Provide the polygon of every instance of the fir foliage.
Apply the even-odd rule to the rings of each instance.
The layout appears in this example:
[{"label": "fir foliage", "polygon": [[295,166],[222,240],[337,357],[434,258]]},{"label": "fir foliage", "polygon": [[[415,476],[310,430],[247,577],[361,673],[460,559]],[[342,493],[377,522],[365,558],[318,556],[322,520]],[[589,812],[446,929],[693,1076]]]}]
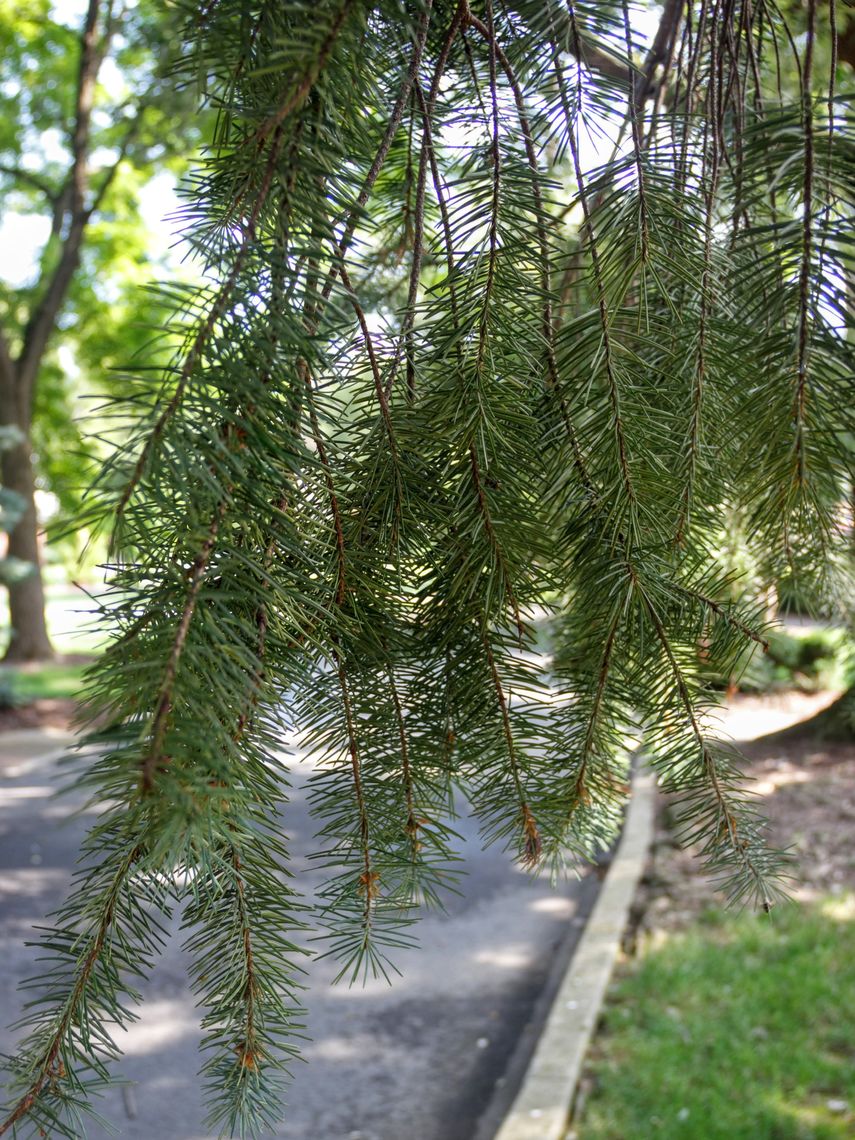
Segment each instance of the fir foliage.
[{"label": "fir foliage", "polygon": [[[740,0],[667,2],[653,44],[642,49],[627,2],[423,0],[216,1],[188,9],[180,75],[219,116],[207,158],[188,185],[181,225],[207,275],[204,289],[169,292],[183,346],[165,373],[138,369],[116,414],[134,425],[91,493],[91,518],[113,529],[110,617],[120,632],[90,678],[92,793],[108,806],[91,837],[75,892],[44,937],[46,963],[2,1131],[83,1136],[80,1116],[117,1050],[111,1033],[133,1015],[134,979],[148,969],[169,907],[181,902],[204,1020],[212,1126],[234,1135],[260,1135],[277,1120],[280,1080],[300,1029],[300,932],[311,930],[349,978],[390,970],[421,903],[436,904],[455,879],[454,794],[462,787],[489,840],[530,868],[578,863],[614,836],[628,792],[626,739],[638,735],[664,786],[681,796],[684,828],[735,899],[770,908],[788,873],[739,781],[739,756],[715,733],[713,677],[730,676],[762,633],[762,606],[715,559],[723,518],[738,510],[766,575],[809,576],[833,597],[845,538],[840,503],[852,478],[852,239],[855,121],[835,83],[834,10],[811,1],[791,27],[777,6]],[[316,757],[311,789],[327,883],[310,908],[289,880],[277,812],[288,796],[282,754],[290,742]],[[555,657],[546,669],[537,630],[552,622]]]}]

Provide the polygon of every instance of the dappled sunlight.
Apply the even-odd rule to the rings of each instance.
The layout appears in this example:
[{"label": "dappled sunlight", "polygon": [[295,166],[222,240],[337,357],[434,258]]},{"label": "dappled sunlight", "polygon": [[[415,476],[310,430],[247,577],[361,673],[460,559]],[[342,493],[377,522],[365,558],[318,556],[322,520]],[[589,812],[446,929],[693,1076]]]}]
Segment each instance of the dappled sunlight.
[{"label": "dappled sunlight", "polygon": [[851,1130],[855,1124],[855,1114],[847,1101],[830,1095],[820,1098],[817,1093],[817,1104],[796,1104],[782,1097],[768,1097],[765,1102],[773,1116],[783,1124],[784,1120],[791,1126],[786,1130],[789,1135],[793,1126],[799,1131],[791,1134],[812,1137],[819,1134],[816,1130],[822,1128],[821,1136],[830,1140],[846,1140],[853,1135]]},{"label": "dappled sunlight", "polygon": [[789,768],[766,774],[763,778],[750,785],[751,792],[761,797],[773,794],[784,786],[799,783],[806,783],[812,779],[812,773],[803,769]]},{"label": "dappled sunlight", "polygon": [[0,878],[0,899],[14,896],[32,898],[64,887],[68,877],[65,871],[56,869],[31,867],[14,870],[6,870]]},{"label": "dappled sunlight", "polygon": [[137,1056],[155,1053],[183,1038],[200,1036],[199,1022],[190,999],[180,1000],[147,1000],[142,1018],[129,1026],[125,1032],[116,1035],[117,1042],[126,1056]]},{"label": "dappled sunlight", "polygon": [[481,951],[472,956],[477,963],[502,969],[515,970],[524,968],[532,963],[532,954],[529,948],[518,946],[510,946],[503,949],[494,949]]},{"label": "dappled sunlight", "polygon": [[[40,785],[10,786],[4,786],[2,794],[5,801],[16,801],[28,799],[47,798],[54,794],[54,789],[48,784]],[[11,808],[11,804],[1,804],[0,809],[7,806]]]},{"label": "dappled sunlight", "polygon": [[645,937],[640,950],[641,957],[645,957],[662,950],[673,941],[681,936],[676,931],[667,929],[660,927],[655,927],[645,933]]},{"label": "dappled sunlight", "polygon": [[574,914],[577,908],[575,902],[567,898],[556,895],[550,895],[533,900],[529,905],[529,909],[539,913],[543,913],[568,918]]},{"label": "dappled sunlight", "polygon": [[376,1041],[364,1034],[345,1037],[341,1036],[333,1037],[327,1037],[323,1040],[304,1047],[303,1051],[307,1060],[348,1061],[354,1061],[364,1059],[366,1055],[377,1051]]},{"label": "dappled sunlight", "polygon": [[740,694],[730,700],[727,706],[717,711],[717,718],[723,730],[730,738],[743,742],[756,740],[771,733],[784,730],[819,713],[832,704],[841,694],[841,690],[833,690],[816,693],[798,693],[787,690],[784,694],[766,693],[757,696]]},{"label": "dappled sunlight", "polygon": [[413,979],[404,968],[403,951],[396,954],[395,963],[400,973],[387,964],[388,979],[381,975],[364,977],[360,975],[353,981],[348,973],[338,981],[334,980],[341,967],[339,963],[331,959],[319,963],[315,962],[312,967],[312,989],[325,987],[325,997],[330,997],[337,1001],[366,1000],[375,1000],[381,995],[388,995],[390,988],[394,987],[396,996],[411,988]]},{"label": "dappled sunlight", "polygon": [[825,917],[837,922],[846,923],[855,921],[855,894],[845,894],[838,897],[823,899],[819,904],[820,913]]}]

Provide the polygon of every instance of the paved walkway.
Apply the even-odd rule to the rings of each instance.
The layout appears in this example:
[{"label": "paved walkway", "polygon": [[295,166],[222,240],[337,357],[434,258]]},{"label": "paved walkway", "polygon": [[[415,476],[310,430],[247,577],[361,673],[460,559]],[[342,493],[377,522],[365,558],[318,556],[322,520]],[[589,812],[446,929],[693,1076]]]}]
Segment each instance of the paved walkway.
[{"label": "paved walkway", "polygon": [[[311,965],[307,1061],[296,1070],[287,1118],[274,1137],[292,1140],[472,1140],[514,1053],[517,1070],[527,1042],[536,1042],[538,1000],[556,972],[556,950],[568,957],[572,936],[581,931],[597,890],[596,874],[565,884],[557,891],[515,869],[499,850],[481,851],[472,821],[461,820],[468,871],[461,898],[450,897],[447,915],[428,915],[418,927],[421,949],[401,954],[398,963],[404,974],[391,989],[379,982],[363,988],[329,987],[334,968],[328,961]],[[64,740],[57,734],[19,733],[0,736],[0,939],[5,967],[0,984],[0,1022],[5,1026],[20,1013],[17,983],[34,970],[34,951],[22,945],[65,892],[86,819],[70,816],[82,803],[72,795],[56,800],[52,794],[63,779],[56,761]],[[131,1140],[207,1140],[197,1078],[197,1015],[185,981],[185,961],[175,938],[147,986],[141,1020],[123,1038],[125,1057],[119,1072],[135,1083],[109,1095],[101,1111]],[[305,806],[306,767],[297,764],[293,799],[283,821],[294,851],[307,852],[313,830]],[[317,872],[298,855],[299,883],[311,893]],[[8,1033],[0,1038],[0,1048],[8,1050],[13,1041]]]}]

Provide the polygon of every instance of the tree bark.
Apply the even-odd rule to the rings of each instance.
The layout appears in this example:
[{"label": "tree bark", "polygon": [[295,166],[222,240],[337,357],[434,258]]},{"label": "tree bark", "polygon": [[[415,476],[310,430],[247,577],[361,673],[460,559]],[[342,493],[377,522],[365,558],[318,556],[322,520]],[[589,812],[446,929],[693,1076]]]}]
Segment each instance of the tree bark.
[{"label": "tree bark", "polygon": [[85,231],[124,154],[129,135],[116,161],[91,202],[86,205],[91,119],[98,73],[110,38],[111,24],[99,35],[102,0],[89,0],[81,33],[76,102],[70,138],[72,160],[65,183],[66,191],[55,204],[53,228],[61,230],[63,218],[68,218],[68,230],[55,265],[23,329],[20,351],[14,356],[4,332],[0,329],[0,423],[16,425],[25,440],[2,455],[2,483],[22,497],[27,509],[9,537],[9,554],[30,563],[32,572],[9,588],[11,637],[5,661],[45,660],[54,656],[46,626],[45,603],[38,538],[38,522],[34,497],[35,483],[29,438],[35,390],[40,368],[78,265]]},{"label": "tree bark", "polygon": [[22,442],[0,454],[0,484],[20,495],[26,505],[25,512],[9,535],[8,554],[31,564],[32,570],[26,577],[8,587],[11,634],[5,657],[10,662],[48,659],[55,656],[46,629],[45,606],[38,542],[38,523],[34,496],[35,484],[29,438],[31,403],[28,393],[22,393],[19,381],[19,370],[12,356],[5,336],[0,328],[0,424],[16,426],[22,437]]},{"label": "tree bark", "polygon": [[34,480],[29,442],[25,439],[22,443],[6,451],[2,457],[2,484],[20,495],[26,503],[26,511],[9,536],[8,555],[27,561],[34,568],[26,577],[8,587],[11,633],[10,641],[5,656],[5,661],[18,662],[50,659],[55,655],[47,631],[45,612],[45,601],[38,544],[38,524],[34,496]]}]

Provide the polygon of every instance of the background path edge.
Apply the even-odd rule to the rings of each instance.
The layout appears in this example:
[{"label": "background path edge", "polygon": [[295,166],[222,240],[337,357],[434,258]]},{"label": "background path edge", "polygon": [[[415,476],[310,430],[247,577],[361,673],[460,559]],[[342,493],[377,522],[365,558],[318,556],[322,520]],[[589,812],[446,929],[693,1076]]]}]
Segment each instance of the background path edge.
[{"label": "background path edge", "polygon": [[521,1085],[492,1140],[564,1140],[569,1125],[572,1106],[585,1057],[614,966],[634,895],[646,864],[653,837],[655,775],[642,763],[635,775],[622,835],[588,920],[558,988]]}]

